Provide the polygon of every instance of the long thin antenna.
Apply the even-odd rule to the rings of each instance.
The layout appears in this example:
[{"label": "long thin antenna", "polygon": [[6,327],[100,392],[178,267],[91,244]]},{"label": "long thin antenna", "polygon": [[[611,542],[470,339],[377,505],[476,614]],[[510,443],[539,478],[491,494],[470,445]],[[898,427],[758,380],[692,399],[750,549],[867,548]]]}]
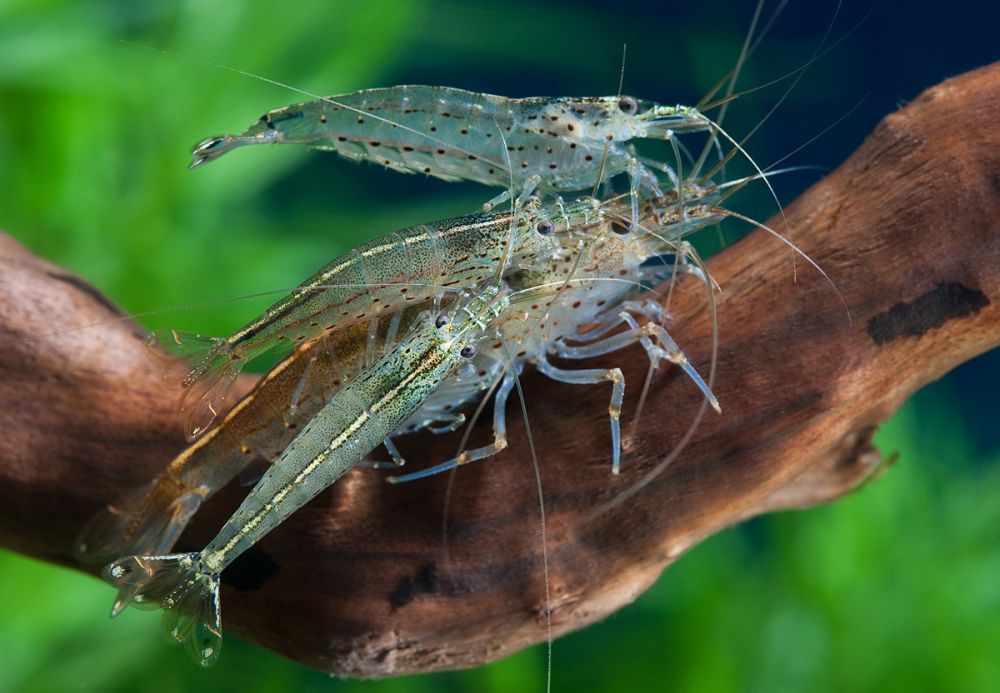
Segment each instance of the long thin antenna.
[{"label": "long thin antenna", "polygon": [[[742,68],[749,56],[750,44],[752,39],[764,5],[764,0],[759,0],[743,43],[735,65],[727,77],[723,78],[722,83],[728,78],[729,82],[725,96],[730,97],[735,89],[736,83]],[[714,134],[707,140],[697,161],[692,168],[697,175],[717,139]],[[726,101],[721,108],[715,122],[721,127],[730,102]],[[780,12],[783,6],[780,6],[776,12]]]},{"label": "long thin antenna", "polygon": [[551,606],[551,594],[546,515],[540,467],[527,412],[524,393],[513,356],[506,342],[500,339],[511,366],[521,407],[529,449],[531,455],[539,504],[539,510],[541,525],[541,533],[545,600],[545,604],[547,655],[546,692],[551,693],[552,683],[553,643],[553,636]]},{"label": "long thin antenna", "polygon": [[[597,175],[591,197],[596,198],[601,184],[602,184],[610,149],[610,141],[606,139]],[[616,98],[620,99],[622,94],[623,89],[627,48],[627,44],[623,44],[619,84]]]}]

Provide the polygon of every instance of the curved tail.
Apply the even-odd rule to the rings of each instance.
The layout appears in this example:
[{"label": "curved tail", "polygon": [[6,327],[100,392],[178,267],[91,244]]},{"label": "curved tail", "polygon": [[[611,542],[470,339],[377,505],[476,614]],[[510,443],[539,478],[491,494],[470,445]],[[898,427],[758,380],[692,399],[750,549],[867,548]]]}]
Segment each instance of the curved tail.
[{"label": "curved tail", "polygon": [[163,608],[162,626],[167,637],[173,644],[184,644],[190,656],[203,667],[211,666],[218,658],[222,640],[219,593],[219,576],[204,567],[197,552],[158,556],[131,556],[117,560],[107,565],[102,573],[103,578],[119,590],[110,616],[115,617],[129,605],[142,609]]},{"label": "curved tail", "polygon": [[101,565],[123,556],[136,555],[157,555],[169,552],[193,515],[206,497],[208,489],[181,489],[175,484],[164,483],[161,479],[136,489],[123,498],[106,506],[90,519],[78,536],[73,546],[73,557],[84,565]]}]

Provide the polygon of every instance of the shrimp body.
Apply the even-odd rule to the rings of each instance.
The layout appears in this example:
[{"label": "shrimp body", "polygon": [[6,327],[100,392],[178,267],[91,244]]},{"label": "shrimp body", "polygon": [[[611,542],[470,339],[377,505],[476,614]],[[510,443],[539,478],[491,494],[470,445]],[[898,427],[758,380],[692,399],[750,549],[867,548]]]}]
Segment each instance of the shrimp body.
[{"label": "shrimp body", "polygon": [[[644,200],[642,226],[660,232],[658,236],[633,230],[630,234],[619,220],[627,211],[627,201],[622,195],[602,203],[589,201],[568,205],[568,209],[589,208],[591,214],[559,217],[548,234],[555,245],[547,261],[507,274],[508,283],[520,289],[560,286],[558,297],[524,295],[494,320],[501,339],[482,345],[477,356],[449,377],[385,441],[397,465],[403,462],[389,442],[398,436],[428,428],[438,433],[453,430],[466,421],[460,407],[495,387],[513,369],[544,360],[564,341],[574,339],[578,326],[601,321],[637,289],[636,283],[661,280],[664,267],[642,267],[656,253],[682,252],[681,238],[716,219],[707,206],[713,199],[712,191],[689,188],[685,193],[686,210],[681,214],[675,195]],[[168,552],[200,504],[239,474],[256,458],[273,461],[340,386],[357,376],[406,331],[426,302],[398,309],[390,316],[370,318],[304,343],[263,378],[222,420],[172,461],[152,485],[145,485],[99,512],[84,529],[73,550],[83,563],[102,563],[127,554],[160,554]]]},{"label": "shrimp body", "polygon": [[[410,481],[491,456],[506,447],[504,404],[515,382],[516,374],[527,364],[534,364],[542,373],[555,380],[578,384],[611,383],[613,393],[609,409],[612,433],[612,470],[618,472],[620,451],[619,419],[625,381],[619,368],[566,370],[551,364],[551,358],[582,359],[614,351],[639,342],[646,350],[653,367],[663,359],[679,365],[717,411],[720,407],[713,393],[660,323],[663,310],[655,303],[633,303],[625,301],[645,284],[657,283],[681,271],[702,274],[685,260],[693,251],[683,237],[721,220],[711,203],[715,190],[689,191],[689,198],[699,191],[704,204],[679,206],[676,194],[643,200],[641,225],[628,223],[632,200],[626,194],[600,204],[598,216],[587,224],[575,226],[575,233],[554,233],[564,246],[565,256],[539,268],[527,269],[508,275],[507,280],[515,291],[509,310],[496,321],[499,338],[483,345],[473,364],[482,390],[498,389],[494,410],[494,442],[423,470],[389,478],[393,482]],[[676,262],[651,266],[650,261],[665,254],[677,255]],[[631,329],[609,337],[603,336],[621,324]],[[640,327],[632,314],[652,320]]]},{"label": "shrimp body", "polygon": [[601,181],[627,171],[635,158],[626,145],[635,138],[671,139],[675,133],[711,130],[713,123],[693,107],[662,105],[629,97],[544,97],[510,98],[446,87],[409,85],[366,90],[312,100],[269,111],[241,134],[208,138],[194,148],[192,168],[198,167],[235,148],[251,144],[287,143],[334,151],[349,159],[370,161],[400,172],[422,173],[450,181],[469,180],[492,186],[523,188],[529,176],[538,174],[544,191],[567,192],[593,188]]},{"label": "shrimp body", "polygon": [[[191,364],[182,377],[182,384],[187,388],[180,408],[187,413],[186,430],[190,440],[203,433],[219,414],[230,385],[247,361],[276,347],[297,345],[329,331],[343,328],[442,294],[446,290],[472,286],[491,276],[504,257],[510,257],[509,268],[546,257],[553,241],[536,230],[542,212],[533,205],[515,212],[471,215],[409,227],[362,245],[331,261],[291,292],[229,337],[209,340],[172,331],[160,335],[161,340],[183,349],[193,342],[198,348],[186,360]],[[567,211],[572,215],[587,215],[591,208],[584,204],[581,209]]]},{"label": "shrimp body", "polygon": [[494,283],[479,294],[459,301],[448,313],[423,318],[404,340],[333,396],[284,451],[214,539],[200,553],[156,556],[131,556],[114,561],[103,570],[104,578],[120,589],[113,616],[130,604],[142,607],[157,604],[165,609],[163,622],[168,636],[177,642],[186,642],[194,658],[206,667],[218,657],[221,634],[219,575],[232,561],[291,514],[350,469],[420,407],[421,403],[459,366],[476,355],[476,344],[488,335],[493,320],[508,308],[508,300],[502,288]]},{"label": "shrimp body", "polygon": [[[299,428],[312,417],[341,385],[356,376],[364,366],[370,338],[368,323],[360,323],[299,346],[292,354],[276,366],[211,429],[173,459],[153,483],[143,485],[99,511],[84,528],[74,545],[74,556],[85,564],[104,564],[118,557],[133,554],[151,555],[168,552],[203,502],[245,470],[252,461],[261,458],[272,462],[298,433]],[[399,329],[407,329],[420,306],[414,306],[400,313]]]}]

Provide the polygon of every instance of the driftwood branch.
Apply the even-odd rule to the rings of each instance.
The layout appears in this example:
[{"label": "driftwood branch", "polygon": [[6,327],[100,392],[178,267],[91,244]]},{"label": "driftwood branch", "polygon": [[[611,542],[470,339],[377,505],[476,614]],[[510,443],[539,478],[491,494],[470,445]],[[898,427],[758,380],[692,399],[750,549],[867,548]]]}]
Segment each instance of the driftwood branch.
[{"label": "driftwood branch", "polygon": [[[708,413],[679,457],[663,466],[702,404],[690,382],[671,368],[658,374],[643,416],[626,435],[622,476],[610,476],[606,388],[559,385],[529,373],[525,385],[546,500],[553,628],[557,635],[586,625],[633,601],[668,565],[696,542],[729,525],[759,513],[829,501],[851,490],[880,463],[869,436],[916,389],[1000,341],[1000,64],[944,82],[885,120],[851,158],[787,209],[790,238],[830,273],[850,309],[852,324],[831,286],[774,239],[759,230],[709,263],[726,296],[719,310],[721,345],[716,389],[725,414]],[[495,659],[546,637],[537,492],[522,423],[511,408],[511,450],[491,461],[464,468],[456,476],[444,543],[442,520],[447,477],[392,488],[372,469],[357,469],[275,531],[224,574],[223,619],[226,628],[314,667],[357,676],[377,676],[470,666]],[[46,337],[56,327],[102,322],[119,311],[88,284],[0,237],[0,544],[60,564],[72,564],[69,547],[80,525],[102,505],[157,473],[184,444],[174,412],[178,392],[167,389],[145,356],[141,331],[128,321]],[[710,337],[704,292],[692,282],[674,296],[672,332],[702,372],[708,368]],[[213,535],[245,490],[233,484],[206,505],[181,540],[181,549],[198,548]],[[624,369],[633,396],[624,413],[628,423],[648,363],[640,348],[614,358]],[[455,438],[426,436],[403,448],[414,459],[440,460],[454,453]]]}]

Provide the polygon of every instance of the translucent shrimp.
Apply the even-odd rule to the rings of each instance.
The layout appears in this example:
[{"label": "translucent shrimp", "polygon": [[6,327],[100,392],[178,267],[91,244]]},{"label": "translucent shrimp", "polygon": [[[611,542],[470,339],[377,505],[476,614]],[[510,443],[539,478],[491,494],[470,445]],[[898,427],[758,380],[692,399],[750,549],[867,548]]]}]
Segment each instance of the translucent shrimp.
[{"label": "translucent shrimp", "polygon": [[[624,172],[631,176],[633,194],[644,181],[656,190],[656,179],[628,146],[631,140],[648,138],[670,140],[684,132],[721,132],[720,128],[696,108],[679,105],[666,106],[628,96],[600,97],[545,97],[511,98],[438,86],[403,85],[325,97],[283,107],[267,112],[241,134],[207,138],[194,148],[191,168],[198,168],[233,149],[252,144],[287,143],[334,151],[349,159],[370,161],[400,172],[422,173],[450,181],[467,180],[489,185],[523,190],[533,174],[541,177],[541,189],[557,193],[596,189],[602,182]],[[504,134],[507,158],[497,147],[497,126]],[[487,210],[508,197],[509,189],[485,205]]]},{"label": "translucent shrimp", "polygon": [[[171,461],[157,479],[143,485],[98,511],[82,530],[73,547],[74,556],[83,564],[102,564],[124,555],[147,555],[168,553],[202,503],[260,459],[271,463],[340,387],[374,364],[368,362],[395,344],[397,335],[408,330],[418,313],[427,307],[423,304],[394,312],[389,320],[374,319],[334,332],[302,345],[274,368],[209,431]],[[438,434],[454,430],[466,420],[456,410],[487,388],[498,365],[477,359],[474,366],[457,371],[383,442],[393,461],[374,465],[401,466],[404,462],[392,442],[393,438],[427,428]]]},{"label": "translucent shrimp", "polygon": [[[492,456],[506,447],[505,403],[515,383],[516,373],[528,362],[553,380],[576,384],[611,383],[612,389],[609,413],[612,438],[612,472],[617,473],[620,466],[620,416],[625,384],[620,368],[569,370],[554,366],[551,358],[582,359],[613,352],[638,343],[645,348],[653,367],[664,359],[680,366],[716,410],[720,410],[718,400],[662,325],[663,310],[654,302],[631,302],[626,300],[645,285],[682,271],[694,271],[711,287],[710,279],[699,268],[677,262],[670,265],[648,265],[649,261],[666,253],[697,257],[683,238],[696,230],[717,223],[722,217],[711,205],[678,207],[676,194],[643,200],[641,225],[628,224],[631,201],[626,194],[600,204],[598,217],[580,235],[556,234],[565,245],[565,258],[544,268],[523,271],[507,276],[512,286],[519,289],[507,315],[497,322],[501,337],[481,349],[476,361],[503,364],[490,372],[495,381],[481,386],[498,391],[494,405],[494,442],[414,473],[389,477],[390,483],[411,481]],[[618,325],[626,325],[628,331],[607,336]],[[653,319],[641,326],[632,315]],[[581,335],[580,329],[588,324],[595,326]],[[574,346],[569,342],[590,342]],[[511,363],[508,351],[515,354]]]},{"label": "translucent shrimp", "polygon": [[[413,226],[366,243],[331,261],[296,289],[237,331],[226,338],[209,338],[167,330],[158,333],[156,339],[189,362],[171,365],[167,374],[180,378],[186,389],[180,408],[186,414],[185,431],[190,440],[204,432],[223,410],[230,385],[248,360],[282,345],[297,345],[328,331],[342,328],[442,294],[444,290],[472,286],[490,276],[509,249],[509,269],[544,259],[552,246],[552,240],[536,231],[542,212],[534,201],[511,212],[471,215]],[[587,204],[561,212],[572,216],[591,213]]]},{"label": "translucent shrimp", "polygon": [[74,556],[84,564],[104,564],[113,559],[130,554],[148,555],[168,552],[203,502],[241,473],[256,459],[273,461],[304,425],[342,384],[357,376],[366,363],[366,356],[374,350],[372,342],[379,341],[378,347],[395,342],[395,335],[409,327],[422,305],[409,307],[394,314],[377,335],[371,335],[368,322],[353,325],[302,345],[274,368],[207,433],[173,459],[160,476],[99,511],[84,528],[74,545]]},{"label": "translucent shrimp", "polygon": [[[247,361],[270,350],[303,343],[329,331],[356,324],[442,294],[445,290],[471,286],[491,275],[506,252],[510,259],[504,266],[507,273],[526,268],[545,267],[550,260],[563,258],[567,253],[556,237],[584,229],[602,215],[599,204],[589,197],[565,204],[560,198],[543,207],[537,198],[522,195],[512,212],[471,215],[410,227],[365,244],[331,261],[301,285],[237,331],[225,338],[207,338],[166,329],[156,335],[160,342],[185,357],[183,361],[171,363],[167,371],[187,388],[180,404],[185,416],[185,431],[191,440],[205,431],[224,410],[229,387]],[[679,205],[695,204],[713,188],[686,187]]]},{"label": "translucent shrimp", "polygon": [[[307,421],[341,384],[368,366],[367,359],[393,344],[395,334],[413,321],[414,307],[395,313],[381,331],[373,328],[378,319],[327,335],[322,339],[303,345],[262,380],[262,382],[225,417],[219,426],[173,460],[151,489],[146,485],[118,504],[107,507],[85,529],[74,550],[82,561],[92,563],[132,553],[145,556],[168,552],[192,515],[208,497],[245,469],[255,453],[271,460],[291,440],[301,422]],[[454,430],[466,419],[455,410],[501,383],[497,401],[499,430],[503,429],[503,406],[517,371],[527,359],[536,362],[552,345],[553,336],[572,333],[572,330],[558,331],[561,317],[553,316],[551,328],[536,330],[525,328],[525,317],[551,313],[551,301],[543,306],[534,304],[551,284],[563,279],[565,261],[552,262],[552,269],[515,272],[511,276],[520,285],[536,291],[522,291],[523,297],[494,319],[501,341],[508,338],[517,348],[519,357],[511,364],[498,342],[486,347],[464,368],[449,376],[433,394],[384,441],[395,466],[404,463],[392,444],[391,438],[428,427],[437,434]],[[582,224],[572,230],[578,242],[606,245],[605,235],[613,228],[605,221],[621,206],[621,199],[608,204],[600,225]],[[593,321],[594,310],[564,316],[562,325]],[[666,216],[680,217],[663,206],[648,206],[666,228],[671,225]],[[488,450],[472,450],[462,460],[481,459]],[[618,469],[617,435],[615,436],[614,468]],[[588,253],[588,264],[599,259],[600,253]],[[569,377],[544,367],[550,377]],[[564,229],[563,243],[569,244],[570,230]],[[687,367],[704,389],[704,383]]]},{"label": "translucent shrimp", "polygon": [[142,608],[156,604],[164,608],[163,626],[170,640],[185,644],[193,659],[207,667],[219,657],[222,633],[218,590],[220,573],[239,555],[355,465],[413,413],[461,364],[475,357],[478,343],[492,334],[490,325],[509,305],[505,289],[494,283],[478,294],[461,299],[449,312],[420,318],[411,334],[344,388],[338,391],[288,446],[218,534],[201,552],[190,554],[131,556],[114,561],[103,570],[104,578],[119,589],[112,613],[114,617],[130,604]]}]

